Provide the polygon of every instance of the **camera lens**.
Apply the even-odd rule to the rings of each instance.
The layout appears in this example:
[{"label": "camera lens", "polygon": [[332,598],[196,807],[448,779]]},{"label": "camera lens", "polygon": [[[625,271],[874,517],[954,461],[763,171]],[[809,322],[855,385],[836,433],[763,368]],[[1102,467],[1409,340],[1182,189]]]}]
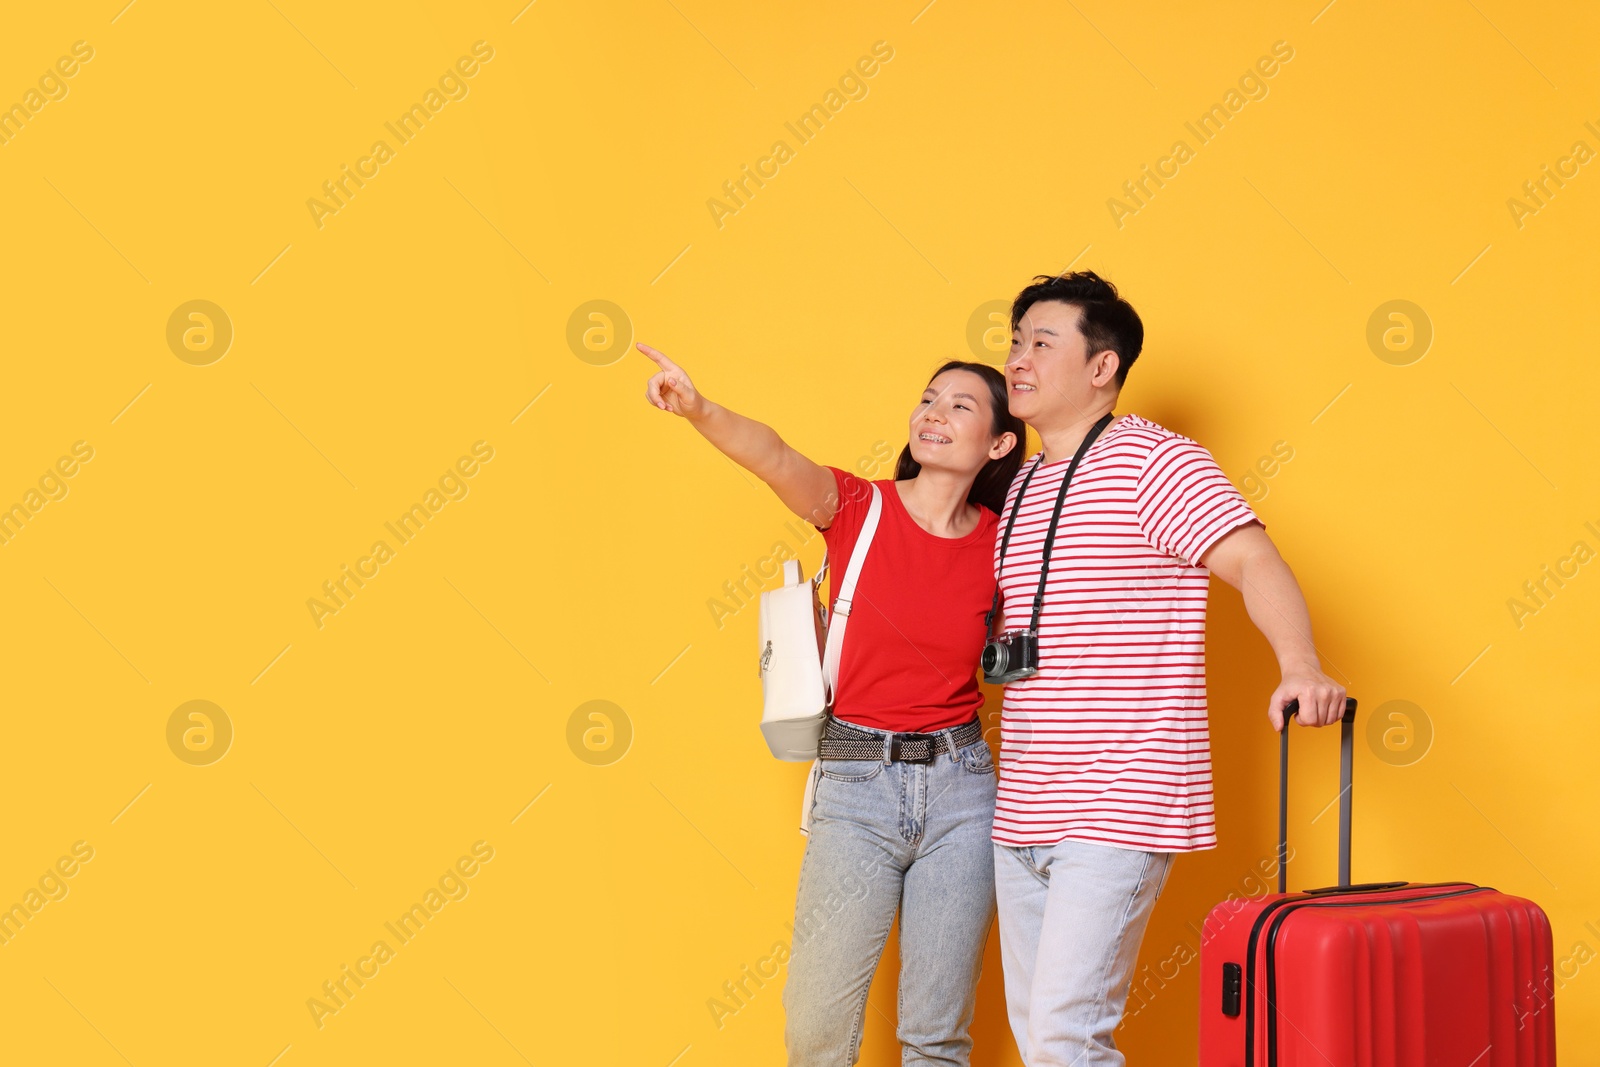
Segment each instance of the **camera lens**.
[{"label": "camera lens", "polygon": [[1004,659],[1004,651],[998,644],[990,643],[985,646],[982,655],[982,667],[986,674],[1000,673]]}]

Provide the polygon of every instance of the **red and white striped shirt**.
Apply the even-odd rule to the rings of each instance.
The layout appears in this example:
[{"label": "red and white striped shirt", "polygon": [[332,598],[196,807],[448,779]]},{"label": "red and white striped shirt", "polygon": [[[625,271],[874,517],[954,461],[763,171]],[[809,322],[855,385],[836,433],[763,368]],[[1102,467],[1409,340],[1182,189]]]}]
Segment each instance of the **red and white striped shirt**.
[{"label": "red and white striped shirt", "polygon": [[[1127,414],[1106,429],[1086,453],[1070,487],[1058,526],[1039,626],[1040,672],[1004,687],[1000,777],[992,840],[1007,846],[1047,845],[1068,839],[1150,851],[1191,852],[1216,846],[1204,661],[1205,618],[1210,572],[1196,562],[1223,534],[1258,518],[1203,446],[1141,417]],[[1028,488],[1000,569],[1000,537],[995,538],[995,555],[1005,629],[1025,629],[1031,621],[1046,533],[1070,456],[1039,467]],[[1001,531],[1033,461],[1024,463],[1009,491]]]}]

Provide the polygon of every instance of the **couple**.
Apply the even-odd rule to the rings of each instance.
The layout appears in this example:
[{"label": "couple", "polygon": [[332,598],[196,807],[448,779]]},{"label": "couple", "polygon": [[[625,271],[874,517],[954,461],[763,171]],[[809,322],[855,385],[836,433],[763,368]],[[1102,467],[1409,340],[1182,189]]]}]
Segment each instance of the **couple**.
[{"label": "couple", "polygon": [[[688,420],[720,450],[767,482],[789,508],[823,532],[838,583],[878,488],[882,513],[858,581],[810,810],[811,829],[799,876],[794,943],[784,995],[790,1067],[843,1067],[856,1062],[869,986],[897,911],[900,921],[899,1039],[905,1064],[966,1065],[983,949],[997,908],[1009,1022],[1027,1067],[1122,1065],[1112,1034],[1121,1019],[1142,936],[1175,854],[1215,847],[1204,665],[1204,625],[1209,573],[1242,590],[1250,617],[1272,645],[1283,674],[1267,710],[1275,729],[1293,698],[1306,726],[1339,721],[1345,691],[1321,672],[1301,589],[1250,508],[1203,447],[1137,415],[1111,416],[1144,339],[1141,319],[1110,283],[1088,271],[1036,278],[1012,303],[1013,337],[1004,375],[982,363],[951,361],[939,368],[913,409],[895,477],[872,483],[807,459],[766,426],[704,399],[681,368],[655,349],[639,346],[661,369],[646,386],[649,401]],[[1036,628],[1039,672],[1004,687],[999,777],[978,723],[980,658],[989,635]],[[1041,436],[1042,452],[1021,462],[1027,425]]]}]

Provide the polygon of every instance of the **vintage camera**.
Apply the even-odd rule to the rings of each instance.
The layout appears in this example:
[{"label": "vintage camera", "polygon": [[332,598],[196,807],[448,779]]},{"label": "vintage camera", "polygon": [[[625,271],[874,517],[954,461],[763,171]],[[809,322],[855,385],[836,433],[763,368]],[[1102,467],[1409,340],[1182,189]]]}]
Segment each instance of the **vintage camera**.
[{"label": "vintage camera", "polygon": [[992,684],[1003,684],[1030,677],[1039,672],[1038,633],[1030,629],[1007,631],[990,638],[983,649],[981,661],[985,682]]}]

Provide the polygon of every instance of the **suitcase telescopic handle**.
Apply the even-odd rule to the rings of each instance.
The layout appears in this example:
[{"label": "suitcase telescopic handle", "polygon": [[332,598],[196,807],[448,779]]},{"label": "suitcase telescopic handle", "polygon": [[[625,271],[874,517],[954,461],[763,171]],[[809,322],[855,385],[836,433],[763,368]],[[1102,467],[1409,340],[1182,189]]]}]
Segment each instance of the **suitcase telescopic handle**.
[{"label": "suitcase telescopic handle", "polygon": [[[1347,698],[1341,721],[1340,756],[1340,813],[1338,869],[1338,888],[1350,888],[1353,748],[1354,724],[1357,702],[1354,698]],[[1297,699],[1289,702],[1283,710],[1283,728],[1281,732],[1280,751],[1279,839],[1278,843],[1279,893],[1287,892],[1287,876],[1289,736],[1289,720],[1297,714],[1299,706]]]}]

